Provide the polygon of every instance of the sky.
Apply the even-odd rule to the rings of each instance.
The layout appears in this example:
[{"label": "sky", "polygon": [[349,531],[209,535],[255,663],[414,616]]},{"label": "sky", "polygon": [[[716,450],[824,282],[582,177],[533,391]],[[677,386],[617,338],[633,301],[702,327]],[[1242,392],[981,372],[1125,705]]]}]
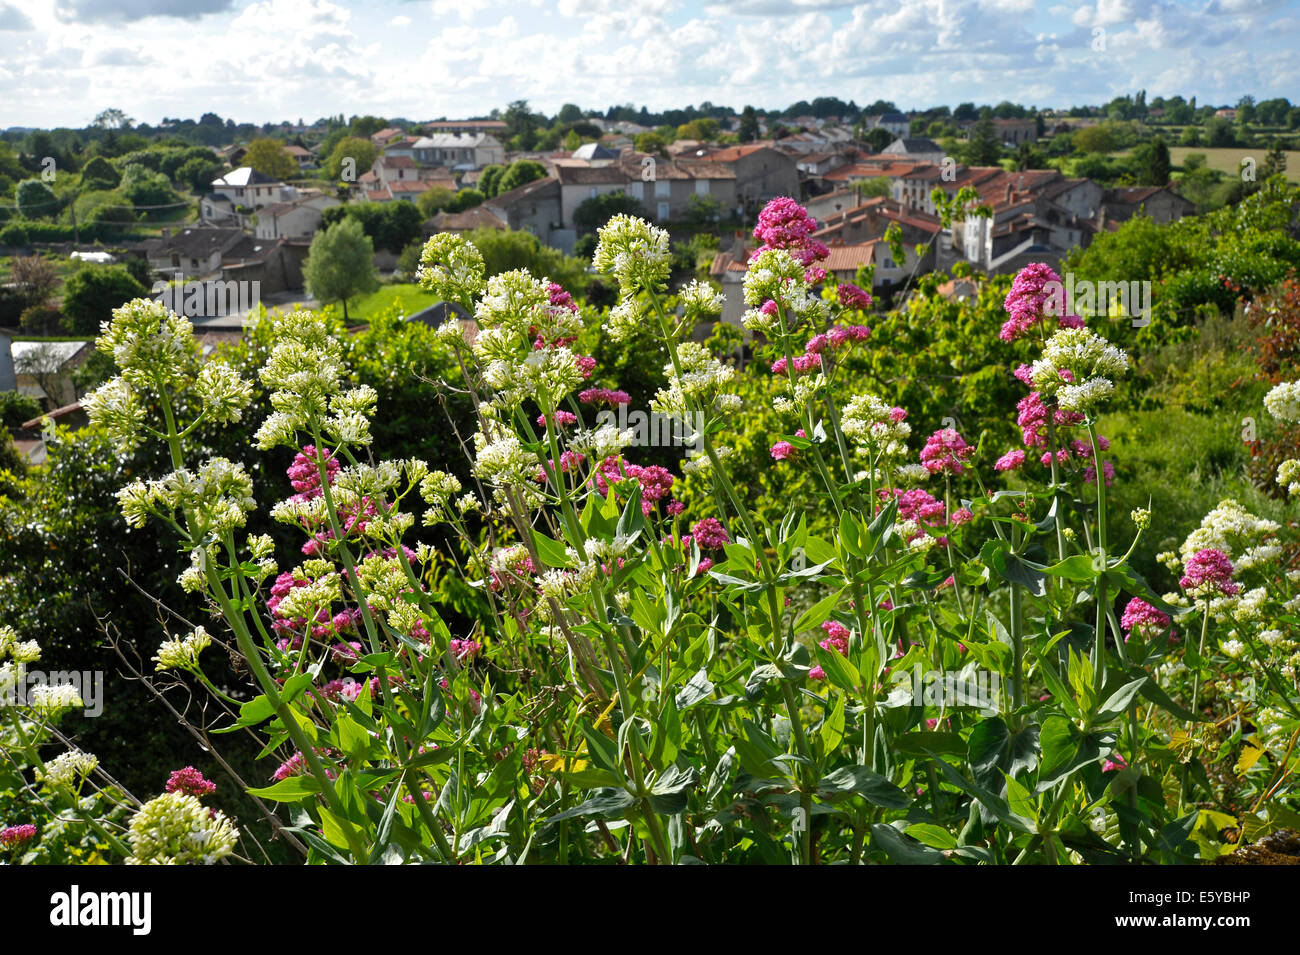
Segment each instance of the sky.
[{"label": "sky", "polygon": [[865,105],[881,97],[903,108],[1009,101],[1046,108],[1098,103],[1145,88],[1148,98],[1178,94],[1216,105],[1235,104],[1241,96],[1300,98],[1300,0],[1097,0],[1088,4],[1025,0],[706,0],[700,4],[666,0],[373,0],[0,0],[0,126],[86,126],[103,108],[119,108],[138,122],[197,117],[207,110],[240,122],[294,122],[339,113],[422,119],[478,116],[518,98],[551,115],[569,101],[585,109],[628,103],[654,110],[703,103],[776,108],[828,94]]}]

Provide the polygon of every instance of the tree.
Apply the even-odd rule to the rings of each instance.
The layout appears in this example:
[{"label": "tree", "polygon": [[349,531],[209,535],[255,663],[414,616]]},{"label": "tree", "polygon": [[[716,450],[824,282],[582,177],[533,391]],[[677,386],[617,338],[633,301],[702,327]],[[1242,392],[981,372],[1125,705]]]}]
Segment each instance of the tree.
[{"label": "tree", "polygon": [[20,183],[16,192],[18,210],[25,218],[38,219],[53,216],[57,211],[59,203],[52,189],[40,179],[29,179]]},{"label": "tree", "polygon": [[216,162],[196,157],[186,161],[177,171],[175,178],[177,182],[187,187],[197,195],[211,191],[212,183],[221,175],[222,167]]},{"label": "tree", "polygon": [[330,178],[354,182],[372,167],[377,155],[377,149],[370,140],[357,137],[347,137],[341,139],[330,154],[326,162],[326,171]]},{"label": "tree", "polygon": [[504,121],[507,125],[507,134],[513,148],[526,151],[533,148],[540,120],[530,109],[527,100],[516,100],[509,104],[503,117]]},{"label": "tree", "polygon": [[875,152],[880,152],[892,143],[895,137],[890,131],[881,127],[873,127],[865,132],[862,138],[871,148]]},{"label": "tree", "polygon": [[53,262],[41,256],[34,255],[26,257],[17,257],[11,260],[10,271],[10,280],[19,296],[24,308],[44,305],[59,285],[59,273]]},{"label": "tree", "polygon": [[117,169],[101,156],[95,156],[81,169],[81,180],[84,188],[90,190],[110,190],[115,188],[120,184],[121,176]]},{"label": "tree", "polygon": [[560,109],[556,118],[557,123],[566,124],[571,124],[582,120],[584,117],[582,110],[574,104],[566,103]]},{"label": "tree", "polygon": [[892,193],[891,181],[887,177],[879,176],[853,182],[852,188],[860,199],[868,199],[878,197],[890,197]]},{"label": "tree", "polygon": [[375,247],[356,218],[347,217],[316,234],[312,241],[304,268],[304,280],[308,292],[322,304],[342,302],[344,322],[348,319],[347,303],[349,299],[375,291],[379,286],[378,274],[373,261]]},{"label": "tree", "polygon": [[980,119],[972,128],[966,154],[969,164],[979,166],[989,166],[996,165],[1002,154],[1002,144],[992,120],[987,117]]},{"label": "tree", "polygon": [[638,152],[666,156],[667,143],[664,136],[657,132],[649,131],[637,134],[634,138],[634,147]]},{"label": "tree", "polygon": [[398,254],[411,242],[420,237],[423,217],[415,204],[404,200],[390,203],[352,203],[333,207],[322,212],[322,222],[323,226],[330,226],[349,218],[357,220],[375,248]]},{"label": "tree", "polygon": [[760,128],[755,108],[746,105],[742,112],[739,125],[738,134],[741,142],[751,142],[759,138]]},{"label": "tree", "polygon": [[517,160],[506,167],[499,180],[496,191],[493,195],[498,195],[545,177],[547,172],[543,165],[534,160]]},{"label": "tree", "polygon": [[446,205],[444,211],[453,212],[460,212],[481,204],[487,198],[479,189],[467,188],[458,191]]},{"label": "tree", "polygon": [[716,138],[720,131],[720,126],[716,119],[708,118],[698,118],[679,126],[677,130],[677,138],[708,142]]},{"label": "tree", "polygon": [[71,276],[65,284],[62,305],[66,317],[65,328],[69,334],[90,335],[98,332],[102,322],[111,319],[113,309],[133,299],[146,296],[148,290],[122,265],[91,265],[87,264]]},{"label": "tree", "polygon": [[1142,145],[1134,152],[1137,163],[1137,175],[1139,185],[1156,186],[1164,186],[1169,183],[1172,171],[1172,167],[1169,149],[1163,137],[1158,137],[1151,143]]},{"label": "tree", "polygon": [[423,217],[430,218],[447,207],[452,201],[456,194],[453,190],[440,186],[429,189],[419,195],[416,205]]},{"label": "tree", "polygon": [[109,130],[130,130],[134,121],[121,110],[116,108],[110,108],[102,111],[95,116],[93,123],[97,127]]},{"label": "tree", "polygon": [[165,206],[177,202],[178,197],[166,175],[136,164],[128,164],[123,171],[122,181],[119,190],[129,203],[136,206]]},{"label": "tree", "polygon": [[491,164],[482,169],[478,177],[477,187],[485,196],[491,198],[498,194],[498,184],[507,167],[499,164]]},{"label": "tree", "polygon": [[952,115],[954,120],[964,121],[978,119],[979,113],[974,103],[966,102],[958,105],[953,111]]},{"label": "tree", "polygon": [[297,175],[299,171],[298,163],[289,155],[282,143],[276,140],[263,137],[252,141],[247,148],[244,158],[244,164],[279,181],[287,180]]},{"label": "tree", "polygon": [[620,190],[589,198],[580,203],[573,213],[573,224],[583,231],[594,231],[604,226],[611,217],[621,213],[648,219],[649,215],[642,203]]},{"label": "tree", "polygon": [[1237,138],[1231,122],[1224,118],[1218,117],[1213,117],[1205,123],[1206,142],[1209,147],[1229,147],[1237,144]]},{"label": "tree", "polygon": [[1270,148],[1260,168],[1261,178],[1266,179],[1274,175],[1285,173],[1287,166],[1287,156],[1279,141],[1275,139],[1270,143]]},{"label": "tree", "polygon": [[1074,143],[1078,151],[1104,154],[1112,152],[1117,148],[1117,140],[1114,132],[1110,124],[1100,124],[1082,128],[1074,132]]}]

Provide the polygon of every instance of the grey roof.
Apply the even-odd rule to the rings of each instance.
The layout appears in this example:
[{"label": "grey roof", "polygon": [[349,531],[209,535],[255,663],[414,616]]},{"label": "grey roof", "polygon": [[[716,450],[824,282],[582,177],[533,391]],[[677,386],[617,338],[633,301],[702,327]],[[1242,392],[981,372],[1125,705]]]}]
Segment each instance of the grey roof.
[{"label": "grey roof", "polygon": [[241,229],[233,227],[195,227],[184,228],[172,236],[146,242],[146,248],[151,255],[175,254],[189,258],[205,258],[215,253],[224,253],[243,239],[246,235]]},{"label": "grey roof", "polygon": [[596,142],[592,142],[581,146],[571,154],[571,158],[586,160],[617,159],[619,154]]},{"label": "grey roof", "polygon": [[233,170],[211,183],[215,190],[225,186],[236,187],[244,187],[257,184],[276,184],[280,181],[248,166],[244,166]]}]

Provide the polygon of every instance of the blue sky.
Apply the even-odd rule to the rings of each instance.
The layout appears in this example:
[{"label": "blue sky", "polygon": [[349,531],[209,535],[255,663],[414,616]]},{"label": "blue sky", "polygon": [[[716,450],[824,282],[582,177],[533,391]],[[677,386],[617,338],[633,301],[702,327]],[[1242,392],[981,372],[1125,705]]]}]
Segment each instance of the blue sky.
[{"label": "blue sky", "polygon": [[327,113],[370,113],[415,119],[480,114],[519,97],[550,113],[566,102],[602,109],[619,102],[659,108],[702,103],[778,107],[818,95],[835,95],[864,104],[883,97],[906,107],[1007,100],[1043,106],[1095,103],[1145,87],[1149,97],[1182,93],[1204,103],[1235,103],[1241,95],[1300,97],[1300,0],[1097,0],[1088,4],[1025,0],[718,0],[692,4],[673,0],[375,0],[365,3],[322,0],[0,0],[0,125],[83,125],[102,109],[116,106],[140,122],[212,112],[242,121],[312,120]]}]

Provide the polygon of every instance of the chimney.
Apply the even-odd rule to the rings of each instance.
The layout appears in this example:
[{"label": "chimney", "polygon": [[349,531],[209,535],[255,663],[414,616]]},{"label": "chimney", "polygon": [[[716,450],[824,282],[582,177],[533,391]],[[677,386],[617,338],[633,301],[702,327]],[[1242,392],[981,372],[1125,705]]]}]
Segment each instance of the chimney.
[{"label": "chimney", "polygon": [[1011,201],[1013,193],[1012,185],[1009,181],[1006,185],[1004,201],[1008,203]]}]

